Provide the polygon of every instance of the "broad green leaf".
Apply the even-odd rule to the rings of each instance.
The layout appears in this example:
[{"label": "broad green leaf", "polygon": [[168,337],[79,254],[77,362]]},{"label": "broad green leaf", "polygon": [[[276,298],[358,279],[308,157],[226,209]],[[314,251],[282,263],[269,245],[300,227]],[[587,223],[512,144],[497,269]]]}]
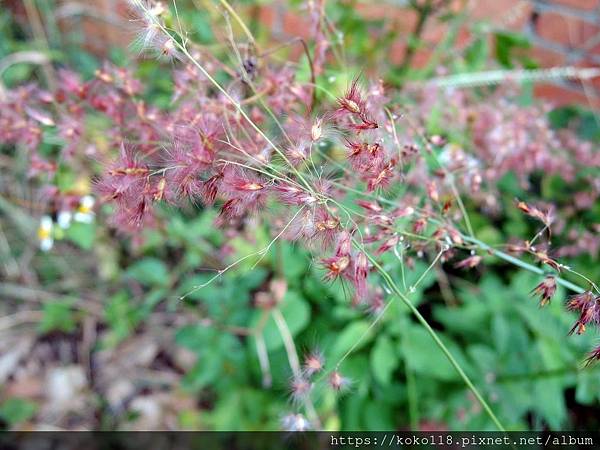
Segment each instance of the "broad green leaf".
[{"label": "broad green leaf", "polygon": [[286,280],[292,281],[300,278],[307,270],[309,266],[309,260],[308,255],[297,247],[288,243],[281,244],[281,261],[282,267]]},{"label": "broad green leaf", "polygon": [[87,250],[91,249],[93,247],[96,235],[96,227],[95,223],[88,223],[72,222],[69,228],[65,232],[65,236],[70,240],[76,244],[81,248]]},{"label": "broad green leaf", "polygon": [[396,428],[395,417],[392,407],[389,405],[381,402],[370,401],[366,405],[363,411],[363,421],[367,430],[392,430]]},{"label": "broad green leaf", "polygon": [[50,301],[43,304],[43,314],[42,319],[39,325],[39,332],[46,333],[53,331],[60,331],[69,333],[75,330],[76,324],[73,314],[71,301]]},{"label": "broad green leaf", "polygon": [[470,70],[475,71],[484,69],[489,55],[488,36],[483,36],[478,38],[468,46],[465,50],[465,59],[467,63]]},{"label": "broad green leaf", "polygon": [[0,417],[10,425],[14,426],[31,419],[36,412],[37,408],[37,405],[31,401],[19,398],[9,398],[0,405]]},{"label": "broad green leaf", "polygon": [[336,339],[330,354],[331,363],[334,364],[347,352],[354,347],[354,352],[365,346],[372,338],[372,329],[369,329],[371,323],[361,320],[348,324],[339,334]]},{"label": "broad green leaf", "polygon": [[[296,336],[301,331],[308,325],[310,318],[310,308],[306,301],[296,291],[288,291],[285,296],[280,308],[282,314],[292,336]],[[265,340],[266,346],[269,351],[273,351],[282,348],[284,345],[280,331],[271,315],[264,329],[263,334]],[[256,319],[258,322],[259,315]]]},{"label": "broad green leaf", "polygon": [[506,318],[501,314],[496,314],[492,316],[491,330],[492,336],[499,354],[505,353],[509,347],[510,343],[510,335],[511,329],[510,324]]},{"label": "broad green leaf", "polygon": [[442,380],[455,380],[459,378],[457,372],[425,329],[415,326],[411,326],[406,329],[401,347],[402,353],[409,367],[417,373],[424,376]]},{"label": "broad green leaf", "polygon": [[534,390],[533,394],[535,398],[533,405],[535,410],[540,414],[553,430],[560,430],[566,418],[566,410],[565,399],[563,393],[563,388],[560,380],[550,378],[536,381],[534,385]]},{"label": "broad green leaf", "polygon": [[600,383],[598,383],[598,370],[591,371],[590,369],[586,371],[582,371],[577,374],[576,399],[578,403],[589,405],[600,399]]},{"label": "broad green leaf", "polygon": [[386,385],[390,383],[392,375],[398,365],[399,359],[395,346],[391,339],[385,335],[380,335],[377,339],[374,347],[370,355],[371,370],[375,379],[382,384]]},{"label": "broad green leaf", "polygon": [[159,286],[163,286],[167,284],[169,280],[169,274],[166,265],[160,260],[156,258],[148,257],[136,262],[128,268],[126,275],[136,280],[145,285],[150,286],[154,285]]},{"label": "broad green leaf", "polygon": [[191,325],[183,327],[176,332],[175,337],[175,342],[179,345],[199,353],[205,350],[216,336],[216,331],[214,327],[199,324],[195,325]]},{"label": "broad green leaf", "polygon": [[105,310],[105,318],[110,328],[110,332],[103,343],[109,347],[113,347],[129,336],[134,330],[138,322],[138,316],[132,304],[131,306],[129,296],[126,292],[122,291],[110,298]]},{"label": "broad green leaf", "polygon": [[215,351],[213,352],[204,352],[195,365],[189,372],[187,372],[182,381],[183,388],[190,391],[198,391],[210,384],[214,383],[222,375],[223,369],[223,357],[220,352]]}]

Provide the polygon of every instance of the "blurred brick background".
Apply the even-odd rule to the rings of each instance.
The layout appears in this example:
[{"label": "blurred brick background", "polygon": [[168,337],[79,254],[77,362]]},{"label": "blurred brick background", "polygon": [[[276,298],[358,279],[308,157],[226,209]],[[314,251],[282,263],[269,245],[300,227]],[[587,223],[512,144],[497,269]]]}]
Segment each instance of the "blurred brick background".
[{"label": "blurred brick background", "polygon": [[[453,2],[453,8],[466,7],[474,19],[484,21],[494,30],[502,29],[521,32],[532,42],[533,46],[527,53],[545,68],[570,65],[581,67],[600,67],[600,0],[465,0]],[[126,31],[128,23],[125,0],[62,0],[56,13],[64,30],[76,25],[86,34],[86,44],[91,51],[101,54],[111,45],[127,46],[132,36]],[[404,5],[407,1],[399,0],[383,1],[365,1],[359,4],[358,11],[365,17],[375,19],[385,18],[388,26],[397,28],[401,37],[393,44],[390,59],[394,63],[398,64],[402,59],[406,42],[405,38],[415,26],[417,19],[415,12]],[[297,36],[306,37],[308,30],[306,15],[289,12],[285,6],[286,0],[276,0],[249,11],[271,30],[273,35],[282,40]],[[577,81],[571,81],[537,84],[535,90],[537,97],[549,99],[560,104],[578,102],[600,105],[600,77],[583,84]],[[412,64],[418,67],[425,65],[431,55],[431,48],[445,36],[448,27],[435,20],[430,20],[424,30],[422,37],[427,44],[418,50]],[[460,31],[457,45],[459,50],[470,42],[469,32],[466,28]],[[5,0],[9,6],[20,10],[21,0]]]}]

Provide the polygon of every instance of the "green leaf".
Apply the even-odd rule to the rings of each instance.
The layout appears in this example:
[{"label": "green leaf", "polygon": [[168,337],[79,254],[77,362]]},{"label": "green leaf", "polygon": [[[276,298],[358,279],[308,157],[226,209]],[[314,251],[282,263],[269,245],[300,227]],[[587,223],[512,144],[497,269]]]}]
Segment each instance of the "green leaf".
[{"label": "green leaf", "polygon": [[552,127],[555,128],[565,128],[569,126],[571,122],[578,117],[580,113],[578,107],[571,105],[559,107],[554,109],[548,113],[548,118]]},{"label": "green leaf", "polygon": [[95,240],[96,234],[96,227],[95,223],[88,223],[72,222],[69,228],[65,232],[65,237],[73,242],[81,248],[86,250],[90,250],[93,246]]},{"label": "green leaf", "polygon": [[510,343],[510,338],[511,328],[509,323],[503,315],[499,314],[495,314],[492,318],[491,330],[494,341],[497,349],[500,354],[504,354],[508,350]]},{"label": "green leaf", "polygon": [[126,275],[136,280],[145,285],[150,286],[154,285],[159,286],[164,286],[168,283],[169,275],[166,265],[158,259],[149,257],[138,261],[128,268]]},{"label": "green leaf", "polygon": [[577,373],[576,402],[586,405],[590,405],[600,398],[600,385],[598,382],[598,375],[597,371],[582,371]]},{"label": "green leaf", "polygon": [[76,175],[68,166],[60,164],[57,170],[54,178],[54,182],[61,192],[66,192],[72,189],[76,181]]},{"label": "green leaf", "polygon": [[198,391],[217,380],[222,375],[223,363],[223,359],[221,354],[217,352],[205,352],[195,365],[183,378],[182,382],[184,389],[191,391]]},{"label": "green leaf", "polygon": [[556,430],[560,430],[566,418],[566,410],[565,399],[563,393],[562,383],[557,379],[543,379],[536,382],[534,386],[534,390],[533,394],[536,400],[534,403],[534,409],[545,419],[552,429]]},{"label": "green leaf", "polygon": [[239,370],[245,366],[241,343],[237,338],[229,334],[223,333],[213,327],[198,324],[184,327],[176,332],[175,340],[178,345],[188,348],[198,355],[197,363],[185,376],[183,380],[184,388],[191,391],[198,391],[209,385],[215,388],[219,385],[224,386],[230,386],[234,383],[240,383],[239,378],[243,378],[243,373]]},{"label": "green leaf", "polygon": [[580,122],[577,130],[580,137],[584,139],[592,140],[597,141],[600,137],[600,125],[598,124],[597,117],[593,112],[589,111],[581,112]]},{"label": "green leaf", "polygon": [[[299,293],[292,291],[288,291],[285,296],[280,309],[292,336],[296,336],[301,331],[308,325],[310,318],[310,308],[307,302],[301,297]],[[268,321],[263,332],[266,346],[269,351],[273,351],[283,347],[284,344],[279,329],[271,315]],[[257,314],[256,321],[257,323],[260,317]]]},{"label": "green leaf", "polygon": [[363,395],[354,394],[347,397],[340,409],[340,414],[346,430],[361,430],[365,428],[362,425],[361,421],[365,407],[368,403],[368,399]]},{"label": "green leaf", "polygon": [[506,31],[500,31],[495,34],[496,46],[495,44],[496,52],[496,57],[499,63],[508,68],[514,67],[513,59],[516,59],[522,62],[529,61],[521,55],[515,55],[515,49],[528,49],[531,45],[528,39],[522,34]]},{"label": "green leaf", "polygon": [[37,410],[37,404],[21,398],[8,398],[0,407],[0,415],[10,426],[14,426],[20,423],[27,421],[33,417]]},{"label": "green leaf", "polygon": [[370,323],[363,320],[362,320],[349,323],[339,334],[330,353],[330,357],[331,361],[336,362],[356,344],[355,351],[365,346],[372,339],[372,330],[369,329]]},{"label": "green leaf", "polygon": [[129,336],[134,330],[138,321],[136,310],[133,306],[129,304],[129,295],[122,290],[111,298],[105,310],[105,318],[110,328],[110,332],[103,343],[109,347],[113,347]]},{"label": "green leaf", "polygon": [[264,283],[267,278],[269,274],[267,270],[260,267],[258,267],[246,273],[241,275],[234,280],[234,285],[241,287],[245,290],[250,291],[258,288]]},{"label": "green leaf", "polygon": [[465,49],[465,59],[468,65],[469,70],[473,71],[480,70],[484,68],[486,63],[489,56],[489,49],[487,36],[482,36],[477,39]]},{"label": "green leaf", "polygon": [[282,267],[286,280],[298,280],[306,271],[309,266],[308,261],[308,255],[297,247],[284,242],[281,247],[282,257]]},{"label": "green leaf", "polygon": [[193,36],[197,39],[199,43],[204,44],[208,44],[214,41],[214,37],[208,15],[206,14],[201,14],[195,11],[191,16],[192,23],[194,31]]},{"label": "green leaf", "polygon": [[35,67],[34,65],[24,64],[14,64],[7,67],[3,75],[5,81],[7,86],[21,84],[28,80],[31,76]]},{"label": "green leaf", "polygon": [[178,330],[175,336],[175,342],[179,345],[187,348],[193,351],[199,352],[206,348],[206,347],[215,336],[215,329],[212,327],[200,325],[189,325]]},{"label": "green leaf", "polygon": [[[401,350],[409,367],[419,374],[442,380],[454,380],[458,379],[458,374],[454,368],[426,330],[420,327],[414,326],[409,326],[403,335],[404,339],[401,346]],[[452,352],[453,356],[457,357],[456,353]]]},{"label": "green leaf", "polygon": [[43,314],[42,319],[39,325],[39,331],[42,333],[47,333],[53,331],[60,331],[69,333],[75,330],[76,326],[76,322],[73,316],[71,301],[53,301],[44,303],[43,308]]},{"label": "green leaf", "polygon": [[398,364],[398,356],[394,345],[391,339],[383,334],[378,337],[375,345],[370,355],[370,360],[371,368],[374,378],[381,384],[386,385],[390,383],[392,375]]},{"label": "green leaf", "polygon": [[363,420],[365,425],[365,429],[370,430],[392,430],[397,428],[394,420],[395,416],[394,412],[391,406],[384,403],[370,401],[372,402],[367,403],[365,409],[364,407]]}]

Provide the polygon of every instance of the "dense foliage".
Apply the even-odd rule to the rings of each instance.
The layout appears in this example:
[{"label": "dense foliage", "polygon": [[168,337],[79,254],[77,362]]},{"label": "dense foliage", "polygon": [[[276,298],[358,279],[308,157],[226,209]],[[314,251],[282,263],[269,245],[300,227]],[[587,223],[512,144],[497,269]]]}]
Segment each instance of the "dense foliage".
[{"label": "dense foliage", "polygon": [[[158,427],[201,429],[524,429],[597,428],[597,371],[600,348],[594,338],[600,315],[598,280],[600,161],[596,115],[579,107],[556,109],[532,99],[529,82],[466,88],[442,86],[430,80],[434,69],[410,69],[411,50],[398,68],[380,63],[362,76],[356,62],[372,48],[385,55],[388,36],[370,37],[371,24],[350,8],[307,1],[311,41],[294,41],[280,48],[251,34],[238,9],[221,0],[217,9],[202,10],[143,0],[129,1],[136,46],[159,58],[134,63],[131,55],[115,55],[110,62],[95,63],[86,52],[64,53],[63,66],[43,61],[41,73],[10,71],[0,101],[0,137],[5,174],[2,178],[3,233],[11,236],[3,292],[12,301],[6,309],[20,315],[20,301],[41,301],[41,314],[32,314],[37,336],[27,344],[34,363],[7,374],[0,414],[11,427],[50,417],[54,407],[67,414],[63,427],[115,428]],[[44,364],[72,367],[81,388],[62,403],[46,404],[14,387],[19,380],[42,376]],[[488,50],[490,36],[476,31],[463,56],[437,66],[465,74],[496,65]],[[434,9],[416,9],[453,25],[466,19],[437,2]],[[495,38],[498,64],[511,59],[503,33]],[[212,10],[224,33],[212,33],[207,22]],[[76,71],[74,61],[87,58],[93,70]],[[294,46],[302,49],[299,58],[284,57]],[[84,403],[85,413],[69,415]],[[148,371],[166,374],[155,381]],[[11,42],[22,46],[17,32]],[[8,319],[8,332],[17,327]]]}]

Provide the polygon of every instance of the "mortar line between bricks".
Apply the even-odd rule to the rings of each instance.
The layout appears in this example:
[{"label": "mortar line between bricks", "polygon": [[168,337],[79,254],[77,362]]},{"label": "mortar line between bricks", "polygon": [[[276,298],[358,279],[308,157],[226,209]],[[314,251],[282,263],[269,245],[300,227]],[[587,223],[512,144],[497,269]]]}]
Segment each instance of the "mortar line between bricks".
[{"label": "mortar line between bricks", "polygon": [[573,8],[563,5],[543,2],[542,0],[529,0],[533,5],[536,11],[541,13],[546,12],[553,12],[564,16],[568,16],[582,20],[590,23],[596,25],[600,17],[600,14],[596,11],[590,11]]}]

